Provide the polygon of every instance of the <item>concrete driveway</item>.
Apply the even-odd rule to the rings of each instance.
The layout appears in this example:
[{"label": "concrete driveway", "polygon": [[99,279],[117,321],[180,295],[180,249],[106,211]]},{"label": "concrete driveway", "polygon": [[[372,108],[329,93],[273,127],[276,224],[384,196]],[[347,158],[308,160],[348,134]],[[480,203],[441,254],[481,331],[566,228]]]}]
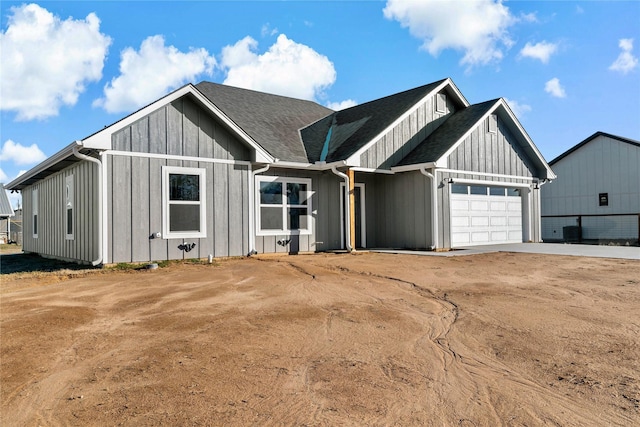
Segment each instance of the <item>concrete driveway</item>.
[{"label": "concrete driveway", "polygon": [[553,243],[517,243],[515,244],[503,244],[463,247],[452,251],[444,252],[418,251],[400,250],[373,250],[371,251],[390,253],[401,253],[417,255],[440,256],[463,256],[483,253],[500,252],[515,252],[588,257],[609,258],[640,260],[640,247],[571,244]]},{"label": "concrete driveway", "polygon": [[630,246],[585,245],[581,244],[546,243],[521,243],[517,244],[504,244],[468,247],[461,249],[475,253],[498,252],[515,252],[545,254],[606,258],[631,259],[640,260],[640,247]]}]

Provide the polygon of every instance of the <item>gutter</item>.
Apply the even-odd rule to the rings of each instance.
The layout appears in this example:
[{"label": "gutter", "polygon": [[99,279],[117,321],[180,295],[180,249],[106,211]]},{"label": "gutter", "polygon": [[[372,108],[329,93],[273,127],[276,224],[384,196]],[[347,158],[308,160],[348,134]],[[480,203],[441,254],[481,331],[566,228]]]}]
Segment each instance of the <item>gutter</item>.
[{"label": "gutter", "polygon": [[105,229],[103,217],[103,199],[102,176],[102,162],[98,159],[79,153],[78,148],[84,148],[82,141],[76,141],[70,146],[73,155],[79,159],[88,161],[98,165],[98,200],[99,204],[98,209],[98,225],[99,229],[98,234],[98,258],[91,262],[94,267],[103,263],[103,249],[102,244],[105,233]]},{"label": "gutter", "polygon": [[249,247],[250,249],[247,255],[248,256],[254,255],[258,253],[255,247],[255,202],[254,189],[256,184],[255,179],[256,175],[263,173],[269,170],[270,165],[268,164],[262,168],[255,170],[251,172],[251,181],[249,185]]},{"label": "gutter", "polygon": [[438,247],[438,224],[437,217],[438,213],[437,204],[437,185],[436,176],[437,172],[435,166],[433,169],[433,174],[428,172],[423,164],[419,170],[422,174],[430,179],[431,183],[431,204],[432,208],[431,217],[431,227],[432,243],[431,250],[436,251]]},{"label": "gutter", "polygon": [[331,166],[331,171],[336,175],[340,177],[344,180],[345,184],[345,200],[346,198],[345,207],[345,239],[345,244],[346,248],[349,252],[353,252],[353,248],[351,244],[350,215],[351,210],[350,205],[349,188],[350,190],[349,178],[346,174],[337,170],[337,166],[335,164]]}]

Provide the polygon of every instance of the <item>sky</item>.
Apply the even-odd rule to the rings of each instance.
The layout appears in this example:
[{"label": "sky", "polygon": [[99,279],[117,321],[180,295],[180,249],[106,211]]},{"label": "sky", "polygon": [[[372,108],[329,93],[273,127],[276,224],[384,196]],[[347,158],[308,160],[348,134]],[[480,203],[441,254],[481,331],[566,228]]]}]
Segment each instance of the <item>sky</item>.
[{"label": "sky", "polygon": [[[485,0],[291,1],[68,1],[25,3],[2,0],[0,8],[0,182],[7,183],[66,146],[113,123],[179,87],[204,80],[310,100],[337,110],[450,77],[471,104],[504,97],[547,162],[599,130],[640,141],[640,1],[507,1]],[[15,207],[19,196],[10,196]]]}]

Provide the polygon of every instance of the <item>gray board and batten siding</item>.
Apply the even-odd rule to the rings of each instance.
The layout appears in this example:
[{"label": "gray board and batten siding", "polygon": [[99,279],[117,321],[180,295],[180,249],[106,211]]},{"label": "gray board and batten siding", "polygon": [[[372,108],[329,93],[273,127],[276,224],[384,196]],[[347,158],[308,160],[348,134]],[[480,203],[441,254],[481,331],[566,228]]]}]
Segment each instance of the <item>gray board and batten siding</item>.
[{"label": "gray board and batten siding", "polygon": [[[496,182],[496,186],[509,183],[521,185],[523,189],[530,186],[532,182],[532,178],[540,176],[541,171],[538,171],[518,140],[498,114],[497,121],[497,129],[495,133],[488,131],[487,119],[472,131],[447,158],[448,168],[459,172],[441,172],[438,176],[439,181],[438,192],[438,219],[441,225],[439,229],[439,241],[443,243],[444,247],[451,247],[450,234],[450,201],[451,191],[447,183],[448,178]],[[538,210],[540,193],[540,189],[532,189],[531,194],[531,200],[528,200],[530,190],[521,193],[522,213],[530,212],[530,218],[539,218]],[[528,240],[539,241],[540,237],[539,221],[530,220],[530,235]],[[503,175],[500,178],[483,174],[490,174]],[[523,178],[506,178],[504,175],[517,177]],[[477,171],[482,174],[473,174]]]},{"label": "gray board and batten siding", "polygon": [[368,149],[360,155],[360,161],[361,167],[373,169],[388,169],[397,164],[410,153],[434,131],[453,113],[461,106],[454,103],[451,96],[446,96],[446,91],[441,91],[446,100],[443,110],[439,112],[436,108],[438,93],[426,99],[421,103],[395,126],[383,135]]},{"label": "gray board and batten siding", "polygon": [[[272,168],[259,176],[277,176],[281,178],[311,178],[311,234],[260,235],[258,232],[255,241],[256,245],[255,249],[259,253],[288,253],[313,252],[342,249],[340,213],[340,184],[342,180],[330,171],[300,171],[289,169]],[[282,240],[287,241],[283,246],[277,242]]]},{"label": "gray board and batten siding", "polygon": [[[210,254],[215,257],[240,256],[248,253],[249,212],[250,150],[211,115],[188,97],[183,97],[159,109],[112,135],[112,149],[120,154],[109,154],[107,161],[107,230],[107,263],[138,262],[167,259],[205,258]],[[162,166],[204,168],[206,176],[206,237],[183,239],[152,238],[152,234],[162,231]],[[204,158],[200,161],[165,159],[161,155]],[[178,247],[195,242],[195,247],[188,252]],[[160,157],[147,157],[144,153],[156,154]],[[216,159],[224,162],[207,161],[205,159]],[[127,155],[128,151],[141,155]]]},{"label": "gray board and batten siding", "polygon": [[[31,215],[23,217],[23,250],[65,260],[89,263],[95,260],[99,255],[98,192],[98,166],[88,161],[80,161],[23,189],[22,194],[23,212],[33,213],[33,191],[37,191],[37,237],[34,237],[34,219]],[[73,238],[67,238],[66,186],[67,178],[72,176],[73,183]]]}]

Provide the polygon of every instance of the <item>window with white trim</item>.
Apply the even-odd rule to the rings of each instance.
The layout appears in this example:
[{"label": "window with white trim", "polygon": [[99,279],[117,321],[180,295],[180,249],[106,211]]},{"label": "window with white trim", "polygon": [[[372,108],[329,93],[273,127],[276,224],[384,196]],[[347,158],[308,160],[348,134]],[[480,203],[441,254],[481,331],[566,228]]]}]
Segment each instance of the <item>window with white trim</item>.
[{"label": "window with white trim", "polygon": [[33,238],[37,238],[38,236],[38,191],[39,190],[36,189],[32,190],[32,224]]},{"label": "window with white trim", "polygon": [[286,178],[271,176],[257,176],[256,180],[257,192],[257,234],[262,235],[293,234],[311,234],[311,180],[303,178]]},{"label": "window with white trim", "polygon": [[163,238],[197,238],[206,237],[206,170],[202,168],[194,168],[162,166],[163,180]]},{"label": "window with white trim", "polygon": [[74,176],[70,175],[65,178],[65,209],[66,231],[66,240],[74,240]]}]

